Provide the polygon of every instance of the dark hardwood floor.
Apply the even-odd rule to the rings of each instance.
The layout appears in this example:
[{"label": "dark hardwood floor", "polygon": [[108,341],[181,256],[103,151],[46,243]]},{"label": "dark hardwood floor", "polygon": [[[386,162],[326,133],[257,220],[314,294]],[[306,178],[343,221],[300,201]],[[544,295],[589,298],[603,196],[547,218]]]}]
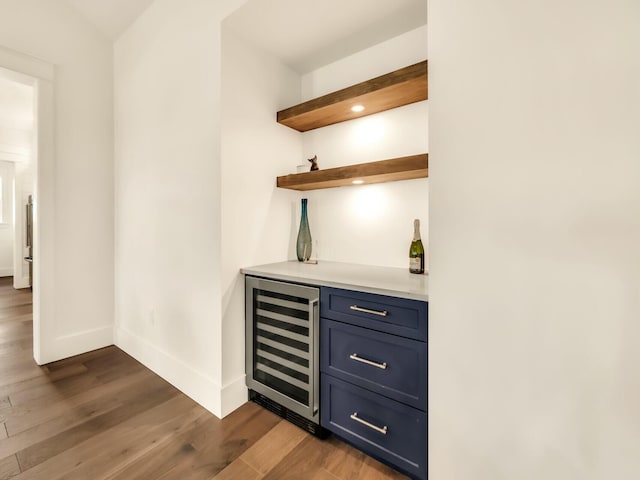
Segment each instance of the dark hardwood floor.
[{"label": "dark hardwood floor", "polygon": [[110,479],[115,480],[145,479],[288,480],[378,480],[407,478],[333,438],[321,441],[253,403],[247,403],[223,420],[217,418],[129,356],[115,347],[109,347],[40,367],[32,359],[32,303],[30,290],[14,290],[10,278],[0,278],[0,480]]}]

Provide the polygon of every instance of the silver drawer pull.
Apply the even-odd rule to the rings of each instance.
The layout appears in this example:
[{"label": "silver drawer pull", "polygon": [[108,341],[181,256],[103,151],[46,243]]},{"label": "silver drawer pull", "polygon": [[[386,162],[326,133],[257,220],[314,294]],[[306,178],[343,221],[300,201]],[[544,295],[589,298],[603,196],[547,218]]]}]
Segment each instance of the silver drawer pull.
[{"label": "silver drawer pull", "polygon": [[382,369],[386,369],[387,367],[387,363],[385,362],[381,364],[376,362],[371,361],[358,356],[355,352],[349,356],[350,359],[376,367]]},{"label": "silver drawer pull", "polygon": [[350,308],[352,310],[365,313],[386,317],[389,313],[386,311],[378,311],[360,307],[356,305],[351,305]]},{"label": "silver drawer pull", "polygon": [[354,412],[354,413],[350,415],[350,418],[355,421],[360,423],[376,431],[385,435],[386,435],[388,429],[386,425],[382,428],[372,424],[364,420],[363,420],[357,416],[357,412]]}]

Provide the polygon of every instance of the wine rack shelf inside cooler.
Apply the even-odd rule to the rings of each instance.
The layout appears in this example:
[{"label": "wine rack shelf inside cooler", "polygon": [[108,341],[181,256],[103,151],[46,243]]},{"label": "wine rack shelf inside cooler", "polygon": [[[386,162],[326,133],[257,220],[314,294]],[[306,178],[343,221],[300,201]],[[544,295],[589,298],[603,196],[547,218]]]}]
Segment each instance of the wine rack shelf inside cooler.
[{"label": "wine rack shelf inside cooler", "polygon": [[280,298],[281,294],[261,291],[256,300],[256,348],[254,360],[256,369],[255,376],[267,384],[274,384],[290,392],[291,397],[304,404],[308,403],[310,387],[309,383],[310,373],[309,368],[310,362],[308,304],[307,300],[294,297]]}]

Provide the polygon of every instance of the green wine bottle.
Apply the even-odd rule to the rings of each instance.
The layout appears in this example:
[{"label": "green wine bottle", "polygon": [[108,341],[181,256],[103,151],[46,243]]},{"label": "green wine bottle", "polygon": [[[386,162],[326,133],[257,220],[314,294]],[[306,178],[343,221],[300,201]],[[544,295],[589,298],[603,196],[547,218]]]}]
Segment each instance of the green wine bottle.
[{"label": "green wine bottle", "polygon": [[424,248],[421,240],[420,231],[420,223],[419,219],[414,219],[414,233],[409,252],[409,269],[411,273],[422,274],[424,273]]}]

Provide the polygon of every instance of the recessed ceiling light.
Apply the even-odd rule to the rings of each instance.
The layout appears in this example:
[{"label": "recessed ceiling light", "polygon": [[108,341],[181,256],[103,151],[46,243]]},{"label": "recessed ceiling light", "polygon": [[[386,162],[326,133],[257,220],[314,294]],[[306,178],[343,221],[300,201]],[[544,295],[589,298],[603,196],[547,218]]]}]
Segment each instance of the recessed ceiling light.
[{"label": "recessed ceiling light", "polygon": [[351,110],[356,113],[362,112],[364,110],[364,106],[362,105],[355,105],[351,107]]},{"label": "recessed ceiling light", "polygon": [[364,182],[364,180],[358,179],[352,181],[352,184],[357,185],[363,184]]}]

